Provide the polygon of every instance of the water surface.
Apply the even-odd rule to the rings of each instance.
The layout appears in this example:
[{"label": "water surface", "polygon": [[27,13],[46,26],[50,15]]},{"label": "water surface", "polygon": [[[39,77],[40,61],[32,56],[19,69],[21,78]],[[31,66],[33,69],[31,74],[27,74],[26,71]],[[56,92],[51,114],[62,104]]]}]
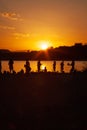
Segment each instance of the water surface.
[{"label": "water surface", "polygon": [[[87,61],[75,61],[75,69],[79,71],[82,71],[84,69],[82,68],[87,68]],[[14,70],[17,72],[19,72],[22,68],[25,72],[24,63],[25,65],[25,61],[14,61]],[[52,73],[53,69],[53,61],[41,61],[42,65],[41,67],[42,69],[44,65],[45,67],[46,65],[47,71],[51,71]],[[31,71],[33,72],[37,72],[37,61],[30,61]],[[6,71],[4,70],[9,71],[8,61],[2,61],[2,72]],[[71,66],[68,66],[67,64],[72,62],[70,61],[64,61],[64,71],[66,72],[70,72]],[[61,61],[56,61],[56,71],[59,72],[60,72],[60,65]]]}]

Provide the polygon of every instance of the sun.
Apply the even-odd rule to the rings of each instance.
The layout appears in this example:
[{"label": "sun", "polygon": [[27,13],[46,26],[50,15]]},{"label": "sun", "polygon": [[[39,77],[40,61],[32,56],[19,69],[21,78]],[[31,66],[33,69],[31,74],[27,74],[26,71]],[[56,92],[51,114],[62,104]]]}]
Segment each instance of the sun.
[{"label": "sun", "polygon": [[49,46],[49,42],[47,41],[40,41],[39,44],[40,42],[40,46],[41,50],[46,50]]},{"label": "sun", "polygon": [[43,43],[41,46],[42,50],[46,50],[48,47],[46,43]]}]

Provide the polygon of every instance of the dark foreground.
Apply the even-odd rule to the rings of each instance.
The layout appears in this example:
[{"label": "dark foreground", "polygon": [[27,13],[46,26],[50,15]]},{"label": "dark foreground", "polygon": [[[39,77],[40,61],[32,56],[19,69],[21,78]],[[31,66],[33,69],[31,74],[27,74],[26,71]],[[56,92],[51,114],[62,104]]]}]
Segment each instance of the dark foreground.
[{"label": "dark foreground", "polygon": [[28,75],[20,74],[22,75],[0,75],[0,130],[51,130],[49,129],[56,130],[61,130],[59,129],[68,130],[86,130],[87,128],[87,73],[64,74],[53,73],[32,73]]}]

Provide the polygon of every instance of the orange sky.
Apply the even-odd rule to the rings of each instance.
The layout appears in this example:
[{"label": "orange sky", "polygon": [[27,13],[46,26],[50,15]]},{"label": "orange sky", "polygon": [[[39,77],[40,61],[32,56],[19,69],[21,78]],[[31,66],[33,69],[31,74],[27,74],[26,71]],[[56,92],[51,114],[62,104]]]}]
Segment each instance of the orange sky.
[{"label": "orange sky", "polygon": [[40,41],[49,41],[49,46],[57,47],[61,45],[72,45],[77,42],[87,43],[87,0],[0,0],[0,48],[14,50],[35,50],[40,49]]}]

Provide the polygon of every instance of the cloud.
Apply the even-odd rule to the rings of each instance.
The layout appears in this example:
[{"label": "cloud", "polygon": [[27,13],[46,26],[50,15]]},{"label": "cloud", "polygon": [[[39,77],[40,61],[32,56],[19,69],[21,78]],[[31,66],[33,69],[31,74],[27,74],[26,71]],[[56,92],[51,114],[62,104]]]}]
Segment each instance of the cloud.
[{"label": "cloud", "polygon": [[15,30],[15,27],[7,26],[0,25],[0,29],[9,30]]},{"label": "cloud", "polygon": [[17,38],[15,39],[24,38],[29,38],[30,36],[30,34],[28,33],[14,33],[13,35]]},{"label": "cloud", "polygon": [[12,12],[14,13],[10,12],[2,12],[4,13],[0,13],[0,16],[4,18],[11,19],[9,20],[18,21],[16,20],[22,21],[23,20],[19,14]]}]

